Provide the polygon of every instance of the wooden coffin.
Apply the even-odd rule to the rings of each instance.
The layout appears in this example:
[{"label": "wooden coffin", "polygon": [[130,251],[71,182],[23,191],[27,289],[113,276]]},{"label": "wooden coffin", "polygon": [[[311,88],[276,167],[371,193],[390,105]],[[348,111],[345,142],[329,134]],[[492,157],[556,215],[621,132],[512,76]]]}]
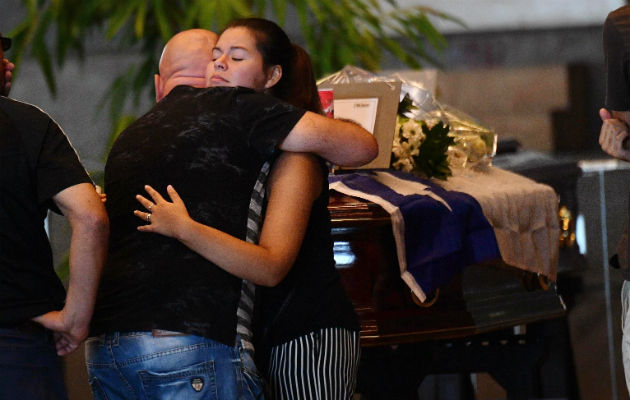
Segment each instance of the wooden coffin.
[{"label": "wooden coffin", "polygon": [[335,259],[345,288],[353,302],[360,319],[362,345],[366,347],[417,342],[426,340],[458,338],[562,316],[565,312],[565,307],[553,284],[535,274],[517,269],[504,264],[500,260],[482,265],[468,266],[449,283],[430,295],[424,303],[420,302],[401,279],[389,215],[379,205],[331,191],[330,210],[334,243]]}]

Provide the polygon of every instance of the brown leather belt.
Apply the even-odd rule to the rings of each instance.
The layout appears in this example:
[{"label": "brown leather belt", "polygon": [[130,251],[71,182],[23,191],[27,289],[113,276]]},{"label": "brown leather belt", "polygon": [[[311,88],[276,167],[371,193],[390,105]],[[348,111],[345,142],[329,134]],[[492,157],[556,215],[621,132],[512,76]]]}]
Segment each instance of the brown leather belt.
[{"label": "brown leather belt", "polygon": [[151,332],[153,337],[165,337],[184,336],[188,336],[189,334],[181,332],[173,331],[158,329],[153,329]]}]

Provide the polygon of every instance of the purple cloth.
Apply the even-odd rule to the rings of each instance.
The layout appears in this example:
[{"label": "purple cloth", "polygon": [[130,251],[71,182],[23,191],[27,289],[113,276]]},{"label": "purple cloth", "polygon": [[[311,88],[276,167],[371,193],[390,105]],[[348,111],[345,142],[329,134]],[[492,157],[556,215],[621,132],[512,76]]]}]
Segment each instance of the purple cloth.
[{"label": "purple cloth", "polygon": [[[401,273],[409,285],[405,271],[411,275],[424,294],[431,294],[440,286],[449,282],[453,276],[469,265],[489,260],[501,258],[493,228],[484,216],[480,205],[474,198],[465,193],[444,190],[434,182],[399,171],[375,171],[329,176],[329,183],[332,189],[348,194],[370,200],[380,205],[392,215],[392,226],[398,251],[405,255],[406,263],[401,262]],[[398,192],[403,187],[410,185],[412,190],[424,187],[419,194],[402,195],[383,182],[395,181]],[[404,223],[398,222],[395,216],[399,211]],[[397,230],[403,234],[397,236]]]}]

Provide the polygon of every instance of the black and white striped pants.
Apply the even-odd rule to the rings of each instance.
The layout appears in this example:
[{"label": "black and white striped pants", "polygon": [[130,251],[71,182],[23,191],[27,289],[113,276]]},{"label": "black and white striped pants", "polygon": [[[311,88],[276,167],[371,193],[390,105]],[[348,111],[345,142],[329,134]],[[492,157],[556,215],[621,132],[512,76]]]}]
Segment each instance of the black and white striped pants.
[{"label": "black and white striped pants", "polygon": [[360,353],[359,332],[355,332],[342,328],[326,328],[306,335],[272,348],[269,362],[268,385],[268,396],[272,400],[308,400],[312,399],[321,400],[334,400],[351,399],[354,392]]}]

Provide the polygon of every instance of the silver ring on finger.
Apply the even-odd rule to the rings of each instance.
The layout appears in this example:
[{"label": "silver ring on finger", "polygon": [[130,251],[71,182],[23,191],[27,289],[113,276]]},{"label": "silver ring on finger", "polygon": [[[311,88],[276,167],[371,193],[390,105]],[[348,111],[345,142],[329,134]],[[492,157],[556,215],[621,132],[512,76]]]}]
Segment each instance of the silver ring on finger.
[{"label": "silver ring on finger", "polygon": [[146,217],[146,221],[149,223],[151,223],[151,213],[147,213]]},{"label": "silver ring on finger", "polygon": [[150,214],[152,212],[153,204],[152,204],[148,206],[148,210]]}]

